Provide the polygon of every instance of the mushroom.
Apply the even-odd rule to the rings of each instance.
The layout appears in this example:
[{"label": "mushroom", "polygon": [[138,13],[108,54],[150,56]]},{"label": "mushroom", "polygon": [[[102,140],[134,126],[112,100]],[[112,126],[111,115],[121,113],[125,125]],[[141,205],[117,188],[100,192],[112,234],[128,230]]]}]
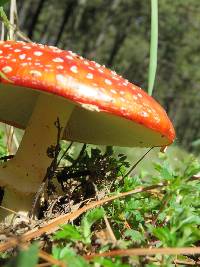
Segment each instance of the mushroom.
[{"label": "mushroom", "polygon": [[[50,162],[46,152],[48,147],[56,142],[57,130],[54,124],[58,117],[60,124],[64,129],[63,134],[63,139],[94,144],[109,145],[115,145],[127,147],[148,147],[155,146],[162,147],[171,144],[175,138],[175,132],[173,126],[164,110],[156,101],[140,88],[121,77],[114,72],[95,62],[87,60],[70,51],[64,51],[52,46],[46,46],[41,44],[11,41],[1,41],[0,46],[0,69],[1,73],[0,94],[0,121],[24,129],[25,133],[17,153],[13,159],[1,165],[0,170],[0,185],[5,188],[2,206],[27,215],[31,207],[34,195],[37,191],[45,174]],[[2,220],[8,215],[1,213]]]}]

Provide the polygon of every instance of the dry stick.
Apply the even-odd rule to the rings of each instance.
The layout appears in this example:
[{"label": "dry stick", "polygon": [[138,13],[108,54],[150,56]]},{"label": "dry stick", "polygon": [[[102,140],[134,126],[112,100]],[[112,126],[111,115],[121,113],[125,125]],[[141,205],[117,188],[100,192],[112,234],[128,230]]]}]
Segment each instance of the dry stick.
[{"label": "dry stick", "polygon": [[115,245],[117,241],[117,240],[112,229],[110,224],[106,215],[104,215],[104,219],[108,233],[109,233],[110,238]]},{"label": "dry stick", "polygon": [[[34,229],[20,236],[21,243],[22,242],[26,242],[33,239],[38,237],[46,233],[51,233],[59,229],[59,226],[77,218],[78,217],[82,214],[89,210],[101,205],[119,198],[127,196],[138,193],[149,191],[154,189],[157,188],[163,187],[165,185],[162,183],[158,183],[160,184],[144,187],[139,187],[133,190],[127,192],[119,193],[118,195],[107,197],[98,201],[96,201],[84,206],[81,208],[73,212],[63,215],[51,220],[46,224],[42,226],[38,229]],[[19,241],[19,237],[14,237],[0,244],[0,252],[2,252],[15,246],[18,245]]]},{"label": "dry stick", "polygon": [[0,209],[6,210],[7,211],[16,215],[17,215],[19,214],[15,211],[8,208],[4,207],[1,205],[0,204]]},{"label": "dry stick", "polygon": [[[14,37],[16,40],[16,31],[18,27],[19,22],[18,17],[17,7],[17,3],[16,1],[18,0],[12,0],[13,2],[13,18],[14,16],[13,21],[14,23],[12,24],[16,25],[16,28],[14,30]],[[15,152],[18,150],[19,146],[19,142],[15,133],[15,129],[12,125],[13,129],[13,134],[12,139],[14,142],[16,151]]]},{"label": "dry stick", "polygon": [[[7,126],[5,123],[6,130],[7,142],[6,146],[9,154],[11,154],[12,138],[13,137],[12,134],[14,131],[13,126]],[[15,21],[14,19],[15,5],[15,0],[11,0],[10,5],[10,23],[14,25]],[[14,32],[13,28],[10,27],[9,30],[9,37],[12,41],[14,38]]]},{"label": "dry stick", "polygon": [[35,266],[38,267],[43,267],[52,266],[51,263],[45,262],[47,263],[41,263]]},{"label": "dry stick", "polygon": [[[15,18],[16,4],[16,0],[11,0],[10,5],[10,24],[15,25]],[[10,27],[9,32],[9,36],[11,40],[14,40],[15,38],[15,32],[14,28]]]},{"label": "dry stick", "polygon": [[73,141],[70,142],[70,143],[60,158],[57,164],[57,166],[59,166],[61,161],[62,161],[62,160],[67,154],[69,150],[73,144]]},{"label": "dry stick", "polygon": [[[8,130],[6,131],[7,139],[7,149],[9,153],[12,153],[12,144],[13,140],[16,148],[17,150],[19,146],[19,143],[16,136],[14,132],[14,127],[12,126],[8,126]],[[15,25],[15,18],[17,17],[17,13],[16,0],[11,0],[10,7],[10,23],[11,25]],[[9,37],[11,40],[15,40],[16,38],[15,33],[15,29],[13,27],[9,27],[8,31],[9,33]],[[4,34],[2,37],[3,41],[4,39]]]},{"label": "dry stick", "polygon": [[200,247],[185,247],[179,248],[168,247],[164,248],[137,248],[133,249],[115,250],[102,253],[98,253],[84,256],[85,259],[90,260],[96,257],[107,257],[126,256],[139,256],[154,255],[158,254],[167,255],[174,255],[187,254],[185,255],[199,254],[200,252]]},{"label": "dry stick", "polygon": [[9,125],[5,124],[6,130],[6,135],[7,139],[6,144],[7,150],[9,154],[13,154],[12,147],[12,143],[14,135],[14,127]]},{"label": "dry stick", "polygon": [[177,264],[181,265],[194,266],[200,266],[200,261],[197,262],[193,260],[192,261],[190,260],[191,261],[178,260],[174,260],[174,263]]},{"label": "dry stick", "polygon": [[3,41],[4,40],[5,32],[5,27],[3,22],[1,22],[1,35],[0,40]]},{"label": "dry stick", "polygon": [[123,175],[123,178],[129,175],[135,168],[144,158],[154,147],[151,147],[139,160],[135,163],[125,175]]},{"label": "dry stick", "polygon": [[65,263],[52,257],[51,255],[42,250],[40,250],[39,253],[39,257],[51,264],[55,264],[57,266],[63,267],[67,267]]},{"label": "dry stick", "polygon": [[[111,239],[113,243],[116,244],[117,240],[115,236],[111,226],[107,217],[106,214],[105,214],[103,218],[104,218],[104,222],[105,222],[108,233],[110,237],[110,241]],[[98,192],[97,193],[97,200],[100,200]]]},{"label": "dry stick", "polygon": [[[9,212],[9,213],[16,214],[14,215],[19,216],[25,219],[26,221],[27,219],[27,217],[25,215],[21,214],[19,214],[19,213],[15,211],[5,207],[1,205],[0,204],[0,209],[2,209]],[[28,219],[31,224],[31,220],[29,217]]]}]

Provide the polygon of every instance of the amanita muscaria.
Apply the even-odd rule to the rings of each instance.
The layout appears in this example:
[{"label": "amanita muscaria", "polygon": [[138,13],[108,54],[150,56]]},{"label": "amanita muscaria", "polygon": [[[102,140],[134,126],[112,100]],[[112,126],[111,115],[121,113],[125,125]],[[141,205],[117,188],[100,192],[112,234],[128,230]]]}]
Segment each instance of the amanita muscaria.
[{"label": "amanita muscaria", "polygon": [[48,147],[56,142],[57,130],[54,124],[57,118],[65,129],[63,138],[80,142],[105,145],[114,145],[130,147],[135,146],[145,147],[158,146],[162,147],[171,144],[175,138],[175,131],[163,108],[151,97],[140,88],[119,76],[114,72],[95,62],[87,60],[69,51],[64,51],[55,47],[38,44],[12,41],[0,42],[0,70],[6,77],[1,76],[0,91],[0,121],[26,130],[19,148],[14,158],[0,167],[0,183],[5,189],[2,205],[13,210],[26,214],[30,209],[34,195],[42,180],[51,161],[48,157],[46,152]]}]

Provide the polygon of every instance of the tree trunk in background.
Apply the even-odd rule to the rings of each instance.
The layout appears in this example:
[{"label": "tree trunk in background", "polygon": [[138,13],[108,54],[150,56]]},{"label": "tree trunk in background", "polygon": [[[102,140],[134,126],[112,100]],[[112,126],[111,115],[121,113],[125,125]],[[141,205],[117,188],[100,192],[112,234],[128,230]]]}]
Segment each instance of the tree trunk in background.
[{"label": "tree trunk in background", "polygon": [[125,40],[126,36],[127,36],[131,21],[132,17],[129,17],[126,22],[121,29],[118,30],[116,34],[113,46],[111,50],[109,58],[107,62],[107,66],[110,67],[113,65],[113,62],[120,48]]},{"label": "tree trunk in background", "polygon": [[57,37],[54,43],[57,46],[60,41],[61,38],[64,31],[64,30],[69,18],[72,14],[74,10],[77,5],[78,0],[69,0],[71,1],[66,1],[67,4],[65,10],[59,29]]},{"label": "tree trunk in background", "polygon": [[17,6],[19,13],[18,11],[19,21],[19,26],[22,30],[26,29],[26,27],[25,23],[27,16],[27,12],[28,14],[30,13],[29,10],[31,9],[32,3],[31,5],[30,1],[26,1],[20,0],[22,1],[17,1]]},{"label": "tree trunk in background", "polygon": [[35,4],[39,1],[31,0],[33,1],[29,0],[31,1],[22,1],[25,3],[22,5],[22,9],[20,11],[19,16],[20,24],[19,22],[20,27],[23,31],[23,29],[29,30],[30,29],[30,25],[32,18],[35,14],[35,9],[34,11]]},{"label": "tree trunk in background", "polygon": [[31,39],[33,36],[34,31],[37,23],[38,21],[38,19],[41,13],[43,8],[46,1],[47,0],[40,0],[35,11],[34,15],[32,16],[32,20],[29,27],[28,37]]},{"label": "tree trunk in background", "polygon": [[106,32],[108,28],[111,24],[112,23],[113,15],[118,6],[120,2],[120,0],[113,0],[109,7],[108,6],[108,10],[106,16],[106,17],[102,26],[102,29],[100,33],[97,38],[95,47],[95,51],[97,51],[97,50],[103,43],[105,39],[106,33]]}]

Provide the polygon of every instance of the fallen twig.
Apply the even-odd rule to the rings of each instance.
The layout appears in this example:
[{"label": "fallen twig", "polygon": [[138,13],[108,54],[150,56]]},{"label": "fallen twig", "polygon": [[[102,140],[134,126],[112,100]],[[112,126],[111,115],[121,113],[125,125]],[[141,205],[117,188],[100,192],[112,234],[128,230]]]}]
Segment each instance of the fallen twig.
[{"label": "fallen twig", "polygon": [[190,260],[186,261],[182,260],[174,260],[174,263],[180,265],[193,266],[197,266],[195,267],[200,266],[200,261],[196,262],[198,261]]},{"label": "fallen twig", "polygon": [[200,252],[200,247],[187,247],[177,248],[168,247],[164,248],[137,248],[133,249],[115,250],[102,253],[96,253],[89,255],[85,255],[84,258],[88,260],[90,260],[96,257],[106,257],[125,256],[138,256],[153,255],[157,254],[168,255],[175,255],[186,254],[184,255],[199,254]]},{"label": "fallen twig", "polygon": [[40,250],[39,253],[39,257],[41,258],[51,264],[48,266],[51,266],[53,264],[60,267],[67,267],[67,265],[63,262],[54,258],[49,254],[42,250]]}]

